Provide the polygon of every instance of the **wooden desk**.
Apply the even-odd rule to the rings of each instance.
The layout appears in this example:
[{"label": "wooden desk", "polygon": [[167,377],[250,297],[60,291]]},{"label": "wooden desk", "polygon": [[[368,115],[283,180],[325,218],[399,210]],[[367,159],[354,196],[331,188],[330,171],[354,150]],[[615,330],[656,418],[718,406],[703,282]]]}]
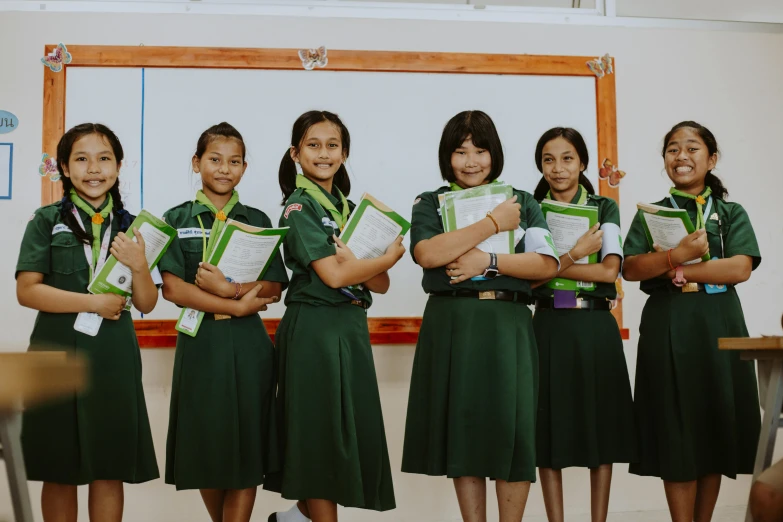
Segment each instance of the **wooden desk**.
[{"label": "wooden desk", "polygon": [[[777,431],[781,424],[781,409],[783,405],[783,337],[762,337],[760,338],[725,338],[719,339],[719,349],[726,350],[739,350],[743,360],[758,360],[768,361],[771,365],[770,377],[766,397],[760,397],[764,410],[753,475],[754,482],[762,471],[770,466],[776,441]],[[744,521],[753,522],[749,508]]]},{"label": "wooden desk", "polygon": [[64,352],[29,352],[27,353],[0,353],[0,457],[5,461],[15,518],[17,522],[33,522],[32,512],[27,485],[27,481],[20,440],[21,428],[21,409],[63,395],[77,392],[85,385],[86,365],[81,358],[69,356]]}]

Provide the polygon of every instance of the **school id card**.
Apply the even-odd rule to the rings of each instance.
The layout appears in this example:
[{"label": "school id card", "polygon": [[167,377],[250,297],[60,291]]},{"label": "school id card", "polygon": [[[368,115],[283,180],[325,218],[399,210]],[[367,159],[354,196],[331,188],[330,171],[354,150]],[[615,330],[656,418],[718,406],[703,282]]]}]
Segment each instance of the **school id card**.
[{"label": "school id card", "polygon": [[183,308],[175,327],[176,331],[183,333],[192,337],[196,337],[204,317],[204,312],[199,311],[191,308]]}]

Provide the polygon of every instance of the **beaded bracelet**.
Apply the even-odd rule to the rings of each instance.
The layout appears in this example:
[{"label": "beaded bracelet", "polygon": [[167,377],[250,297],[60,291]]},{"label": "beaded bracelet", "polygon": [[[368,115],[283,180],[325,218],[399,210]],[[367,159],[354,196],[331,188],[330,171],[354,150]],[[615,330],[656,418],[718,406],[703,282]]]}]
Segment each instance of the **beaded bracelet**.
[{"label": "beaded bracelet", "polygon": [[234,282],[236,290],[235,291],[235,296],[232,298],[235,300],[239,299],[242,287],[242,284],[240,283]]}]

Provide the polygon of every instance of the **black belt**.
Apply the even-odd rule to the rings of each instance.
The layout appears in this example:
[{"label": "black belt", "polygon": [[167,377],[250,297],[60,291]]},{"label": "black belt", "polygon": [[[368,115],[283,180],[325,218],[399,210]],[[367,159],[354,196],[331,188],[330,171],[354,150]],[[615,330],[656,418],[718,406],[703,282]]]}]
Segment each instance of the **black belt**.
[{"label": "black belt", "polygon": [[431,296],[448,297],[456,297],[477,298],[481,300],[496,300],[517,302],[521,302],[526,304],[530,304],[530,297],[526,294],[519,292],[500,290],[479,291],[473,290],[459,289],[461,290],[429,292]]},{"label": "black belt", "polygon": [[[556,308],[559,309],[570,309],[593,310],[611,310],[611,302],[606,300],[577,298],[576,302],[576,306],[565,308]],[[536,308],[547,309],[555,308],[554,305],[554,299],[550,298],[540,298],[536,300]]]}]

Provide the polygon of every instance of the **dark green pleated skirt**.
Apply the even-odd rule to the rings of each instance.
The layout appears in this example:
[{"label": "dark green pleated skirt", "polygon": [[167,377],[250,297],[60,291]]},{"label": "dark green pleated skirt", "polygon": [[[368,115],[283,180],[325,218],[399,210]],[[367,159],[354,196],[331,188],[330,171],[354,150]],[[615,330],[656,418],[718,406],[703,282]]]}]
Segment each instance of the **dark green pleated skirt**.
[{"label": "dark green pleated skirt", "polygon": [[74,485],[85,485],[97,480],[117,480],[129,483],[140,483],[156,479],[159,475],[141,380],[142,368],[138,344],[130,312],[124,312],[118,321],[104,320],[97,336],[92,337],[73,330],[76,314],[51,314],[41,312],[38,316],[31,338],[30,351],[73,351],[87,358],[89,374],[86,391],[25,411],[23,418],[22,444],[28,479]]},{"label": "dark green pleated skirt", "polygon": [[640,462],[630,465],[630,472],[640,475],[656,476],[668,481],[692,481],[709,474],[721,474],[734,479],[737,474],[752,474],[760,427],[760,414],[754,367],[752,361],[740,361],[738,353],[718,350],[718,337],[748,337],[740,301],[734,288],[725,293],[710,295],[703,292],[689,293],[657,293],[649,297],[642,313],[635,385],[635,407],[639,433]]},{"label": "dark green pleated skirt", "polygon": [[594,468],[604,464],[633,462],[636,457],[636,436],[631,389],[621,336],[616,321],[609,311],[537,309],[533,319],[539,354],[539,396],[537,426],[537,466],[544,468],[561,469],[572,466]]},{"label": "dark green pleated skirt", "polygon": [[538,379],[538,359],[530,312],[525,304],[504,301],[432,296],[427,302],[414,359],[406,423],[402,470],[406,472],[455,478],[464,476],[485,477],[510,481],[535,481],[535,425]]},{"label": "dark green pleated skirt", "polygon": [[175,485],[177,489],[244,489],[263,484],[264,474],[274,467],[274,456],[270,435],[273,427],[274,349],[261,319],[257,314],[246,317],[215,321],[212,314],[206,314],[196,338],[180,333],[177,337],[166,456],[166,482]]},{"label": "dark green pleated skirt", "polygon": [[291,500],[326,499],[343,506],[382,511],[394,509],[395,501],[379,393],[365,310],[354,305],[317,306],[301,303],[289,303],[276,335],[276,346],[279,358],[279,381],[276,406],[280,429],[279,437],[283,459],[282,471],[267,477],[263,488],[281,493],[283,497]]}]

